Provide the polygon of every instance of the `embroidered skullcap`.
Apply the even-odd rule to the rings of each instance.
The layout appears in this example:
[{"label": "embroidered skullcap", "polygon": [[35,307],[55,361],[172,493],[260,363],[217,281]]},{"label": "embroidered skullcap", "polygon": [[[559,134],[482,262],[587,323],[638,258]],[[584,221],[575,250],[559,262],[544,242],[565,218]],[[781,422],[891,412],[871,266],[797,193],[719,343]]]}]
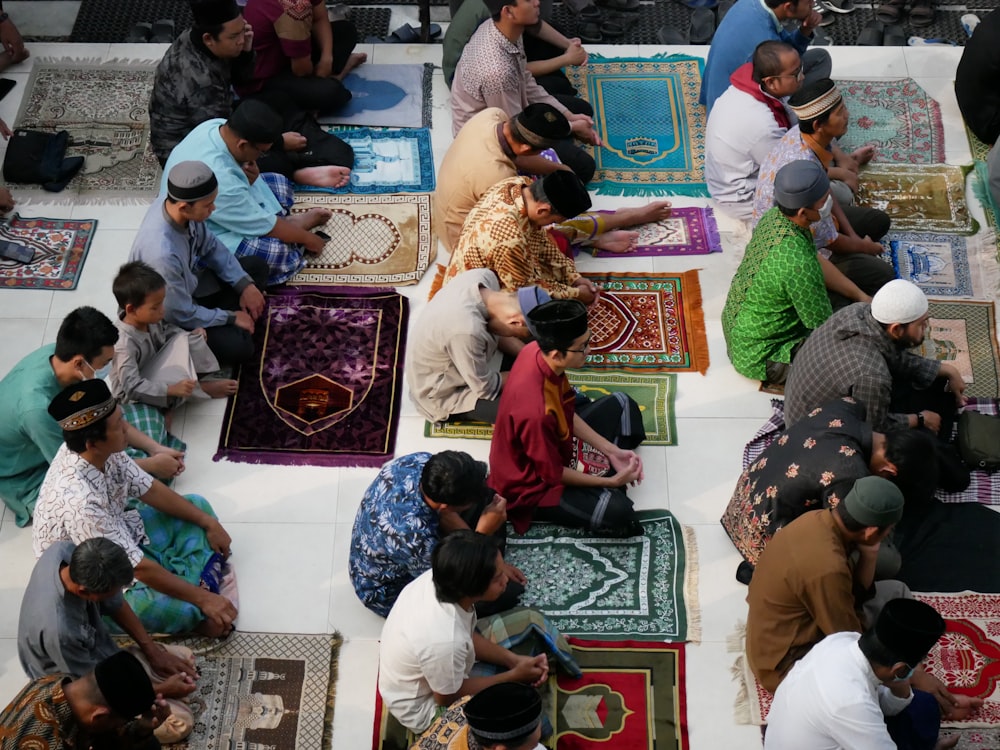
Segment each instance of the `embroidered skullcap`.
[{"label": "embroidered skullcap", "polygon": [[192,0],[190,5],[194,21],[194,25],[200,27],[208,27],[222,25],[240,16],[242,11],[235,0]]},{"label": "embroidered skullcap", "polygon": [[789,106],[798,117],[800,121],[812,121],[839,105],[842,99],[841,93],[832,80],[828,78],[824,78],[803,86],[788,99]]},{"label": "embroidered skullcap", "polygon": [[903,514],[904,498],[900,489],[887,479],[876,476],[868,476],[857,480],[844,499],[845,508],[851,517],[865,527],[883,527],[891,525],[899,521]]},{"label": "embroidered skullcap", "polygon": [[131,719],[151,709],[156,697],[151,681],[142,665],[136,657],[127,651],[122,650],[98,663],[94,669],[94,673],[98,687],[110,709],[121,718]]},{"label": "embroidered skullcap", "polygon": [[574,172],[567,170],[557,170],[542,177],[542,188],[554,212],[565,218],[572,218],[588,210],[592,205],[590,197],[584,185]]},{"label": "embroidered skullcap", "polygon": [[880,643],[899,660],[912,667],[920,663],[945,631],[946,626],[943,618],[933,607],[926,603],[915,599],[899,598],[887,601],[878,616],[874,627],[875,633]]},{"label": "embroidered skullcap", "polygon": [[558,347],[567,347],[588,330],[587,308],[578,300],[551,300],[536,307],[526,315],[526,324],[529,331],[535,338],[554,344]]},{"label": "embroidered skullcap", "polygon": [[521,311],[526,315],[539,305],[548,302],[551,298],[548,292],[541,287],[536,285],[532,285],[518,289],[517,296]]},{"label": "embroidered skullcap", "polygon": [[259,101],[251,99],[241,103],[230,116],[227,122],[228,127],[243,139],[255,144],[273,143],[283,132],[283,121],[280,115],[265,104]]},{"label": "embroidered skullcap", "polygon": [[113,412],[117,403],[104,380],[91,379],[79,382],[64,389],[49,403],[48,412],[59,424],[63,430],[74,431],[84,428],[106,417]]},{"label": "embroidered skullcap", "polygon": [[540,722],[542,709],[541,699],[537,691],[529,686],[521,683],[510,682],[493,685],[481,691],[470,699],[462,708],[470,729],[477,737],[491,741],[502,741],[522,737],[533,732]]},{"label": "embroidered skullcap", "polygon": [[193,203],[210,196],[217,190],[218,182],[212,170],[205,163],[198,161],[182,161],[173,166],[168,174],[167,193],[170,198],[182,202]]},{"label": "embroidered skullcap", "polygon": [[928,301],[923,291],[916,285],[909,281],[901,279],[894,279],[886,284],[876,292],[871,303],[871,313],[875,320],[886,325],[895,323],[908,324],[922,317],[928,311]]},{"label": "embroidered skullcap", "polygon": [[826,172],[820,164],[814,161],[797,160],[788,163],[779,169],[775,177],[773,194],[776,204],[789,209],[797,209],[814,205],[830,190],[830,182]]},{"label": "embroidered skullcap", "polygon": [[551,147],[555,141],[566,139],[571,136],[571,127],[565,116],[552,105],[544,103],[535,103],[528,106],[511,120],[511,128],[517,135],[520,141],[538,149],[543,149]]}]

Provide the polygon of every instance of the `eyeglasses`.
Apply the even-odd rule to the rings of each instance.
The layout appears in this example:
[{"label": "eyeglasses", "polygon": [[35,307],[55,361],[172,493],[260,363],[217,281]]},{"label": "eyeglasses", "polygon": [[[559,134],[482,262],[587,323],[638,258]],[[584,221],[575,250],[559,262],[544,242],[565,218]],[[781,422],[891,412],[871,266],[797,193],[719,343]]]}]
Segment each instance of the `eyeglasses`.
[{"label": "eyeglasses", "polygon": [[568,353],[570,352],[575,353],[586,353],[586,351],[590,349],[590,343],[593,335],[589,336],[580,349],[568,349],[564,350]]},{"label": "eyeglasses", "polygon": [[804,75],[801,65],[797,70],[792,73],[769,76],[772,78],[779,78],[792,77],[798,80],[804,80]]}]

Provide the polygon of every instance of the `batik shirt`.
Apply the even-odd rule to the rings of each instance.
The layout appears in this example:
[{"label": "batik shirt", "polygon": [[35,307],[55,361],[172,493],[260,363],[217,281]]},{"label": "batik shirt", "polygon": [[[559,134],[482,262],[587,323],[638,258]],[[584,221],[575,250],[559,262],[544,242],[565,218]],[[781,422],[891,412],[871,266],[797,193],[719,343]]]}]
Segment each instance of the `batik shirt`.
[{"label": "batik shirt", "polygon": [[446,712],[437,719],[416,741],[409,750],[479,750],[479,745],[470,734],[468,722],[464,712],[464,706],[473,696],[465,696],[450,705]]},{"label": "batik shirt", "polygon": [[514,177],[498,183],[485,193],[466,218],[460,239],[452,255],[444,277],[444,284],[464,271],[487,267],[497,274],[504,291],[515,291],[522,287],[536,284],[546,289],[553,298],[579,298],[579,288],[572,284],[581,277],[572,259],[563,254],[546,229],[534,226],[528,217],[522,192],[533,182],[530,178]]},{"label": "batik shirt", "polygon": [[78,732],[76,719],[63,691],[63,685],[72,678],[64,674],[54,674],[36,680],[25,686],[0,714],[0,750],[61,750],[78,746]]},{"label": "batik shirt", "polygon": [[425,502],[420,485],[423,469],[432,454],[421,452],[399,457],[385,464],[363,497],[354,522],[349,563],[349,574],[357,595],[367,607],[383,617],[387,616],[401,590],[416,577],[430,568],[431,554],[439,538],[439,515]]},{"label": "batik shirt", "polygon": [[[753,216],[753,223],[760,221],[764,214],[775,205],[773,193],[776,174],[784,165],[797,160],[813,161],[823,167],[822,163],[808,144],[804,142],[798,124],[789,129],[762,163],[758,175],[754,199]],[[811,229],[814,236],[815,245],[827,258],[831,252],[827,248],[838,238],[838,231],[832,216],[811,224]]]},{"label": "batik shirt", "polygon": [[834,400],[812,411],[810,415],[785,432],[773,443],[742,473],[721,522],[736,547],[747,561],[755,565],[766,544],[778,530],[807,511],[836,506],[857,480],[870,474],[869,464],[872,448],[872,428],[866,423],[864,407],[851,399]]},{"label": "batik shirt", "polygon": [[791,363],[791,349],[802,341],[831,315],[832,311],[811,233],[791,221],[776,207],[769,210],[757,225],[731,284],[722,316],[722,323],[729,357],[736,370],[747,377],[764,380],[768,361]]}]

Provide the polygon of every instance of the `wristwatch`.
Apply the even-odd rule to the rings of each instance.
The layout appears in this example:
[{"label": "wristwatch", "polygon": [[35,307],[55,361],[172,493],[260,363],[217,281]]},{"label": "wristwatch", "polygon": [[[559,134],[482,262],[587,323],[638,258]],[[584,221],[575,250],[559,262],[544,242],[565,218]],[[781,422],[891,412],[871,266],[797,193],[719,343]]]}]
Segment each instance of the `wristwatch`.
[{"label": "wristwatch", "polygon": [[925,422],[924,417],[921,411],[916,414],[917,420],[917,428],[924,427]]}]

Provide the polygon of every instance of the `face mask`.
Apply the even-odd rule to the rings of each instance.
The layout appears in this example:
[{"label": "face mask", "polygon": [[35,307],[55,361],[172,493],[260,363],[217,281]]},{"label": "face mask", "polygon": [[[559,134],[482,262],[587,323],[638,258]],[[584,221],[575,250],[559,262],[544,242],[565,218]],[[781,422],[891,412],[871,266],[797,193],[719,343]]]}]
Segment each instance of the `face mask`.
[{"label": "face mask", "polygon": [[111,369],[111,363],[110,361],[99,370],[95,370],[91,364],[84,359],[83,362],[92,374],[90,379],[105,380],[110,373]]},{"label": "face mask", "polygon": [[832,215],[833,199],[832,195],[828,195],[826,200],[818,211],[822,220],[828,219]]}]

